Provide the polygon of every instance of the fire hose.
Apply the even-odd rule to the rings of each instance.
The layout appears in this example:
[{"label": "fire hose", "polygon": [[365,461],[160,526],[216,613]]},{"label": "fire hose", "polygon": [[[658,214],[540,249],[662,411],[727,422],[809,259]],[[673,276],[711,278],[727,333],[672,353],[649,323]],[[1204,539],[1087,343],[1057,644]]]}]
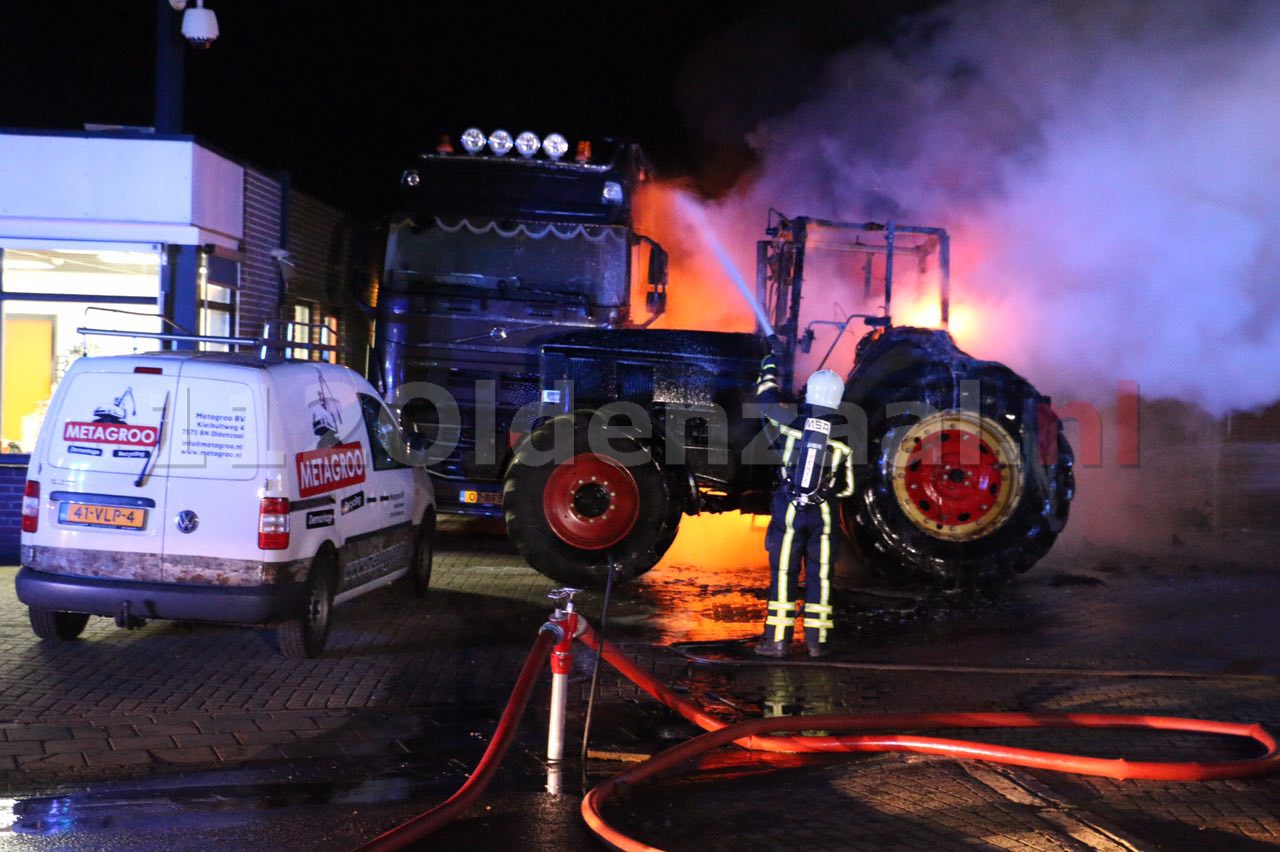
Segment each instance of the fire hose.
[{"label": "fire hose", "polygon": [[361,852],[400,849],[429,835],[453,820],[481,796],[499,767],[511,743],[543,664],[550,654],[553,644],[563,641],[566,632],[557,624],[547,623],[540,628],[537,638],[527,657],[489,745],[466,782],[446,801],[379,836],[360,848]]},{"label": "fire hose", "polygon": [[[1086,713],[964,712],[939,713],[789,716],[749,720],[733,724],[717,719],[686,699],[624,655],[615,645],[600,638],[570,604],[566,611],[559,609],[542,629],[524,665],[491,742],[470,778],[447,801],[376,838],[360,850],[398,850],[447,824],[482,795],[509,746],[538,675],[555,639],[557,660],[553,668],[553,696],[562,700],[571,644],[575,636],[628,679],[664,705],[706,732],[611,777],[585,794],[580,810],[589,829],[611,847],[624,850],[653,849],[613,828],[600,814],[604,803],[617,792],[729,743],[751,750],[787,753],[834,753],[905,752],[936,755],[1123,780],[1198,781],[1253,777],[1280,770],[1280,749],[1274,736],[1259,723],[1240,723],[1162,716]],[[892,733],[892,729],[930,730],[961,728],[1127,728],[1229,736],[1253,740],[1265,748],[1263,755],[1245,759],[1210,762],[1133,761],[1120,758],[1103,758],[912,734]],[[563,743],[562,712],[556,713],[554,700],[549,745],[557,761]],[[842,735],[797,735],[795,731],[834,731]]]}]

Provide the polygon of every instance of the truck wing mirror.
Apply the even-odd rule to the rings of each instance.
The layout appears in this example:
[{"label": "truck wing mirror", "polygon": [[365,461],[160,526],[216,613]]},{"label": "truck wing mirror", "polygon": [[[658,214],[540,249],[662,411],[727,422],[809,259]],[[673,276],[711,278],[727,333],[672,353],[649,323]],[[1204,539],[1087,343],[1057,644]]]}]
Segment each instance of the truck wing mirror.
[{"label": "truck wing mirror", "polygon": [[648,283],[652,286],[664,288],[668,281],[668,254],[662,247],[655,243],[651,243],[649,256],[648,271]]}]

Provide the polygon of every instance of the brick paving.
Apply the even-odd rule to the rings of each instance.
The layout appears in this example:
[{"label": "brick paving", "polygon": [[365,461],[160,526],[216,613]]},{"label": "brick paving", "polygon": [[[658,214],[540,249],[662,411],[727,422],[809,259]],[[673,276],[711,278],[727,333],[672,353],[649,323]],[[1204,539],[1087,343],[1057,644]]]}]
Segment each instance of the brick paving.
[{"label": "brick paving", "polygon": [[[12,569],[0,569],[0,795],[18,798],[195,777],[192,773],[276,772],[287,778],[414,778],[426,803],[453,789],[480,754],[538,625],[546,619],[551,582],[529,570],[500,538],[464,532],[444,535],[430,595],[422,601],[395,587],[338,608],[330,649],[322,659],[298,663],[277,654],[268,631],[158,622],[131,632],[94,618],[81,642],[38,643],[12,593]],[[1200,568],[1208,583],[1198,601],[1235,625],[1229,632],[1176,606],[1179,584],[1158,582],[1157,572],[1065,558],[1051,559],[991,608],[940,614],[890,607],[849,623],[833,665],[765,664],[742,645],[696,643],[753,636],[763,607],[756,578],[704,577],[695,586],[679,567],[660,568],[610,610],[611,633],[646,666],[728,721],[767,713],[894,712],[928,709],[1152,712],[1265,723],[1280,731],[1280,658],[1267,619],[1250,639],[1249,622],[1280,603],[1274,580],[1247,565]],[[710,759],[711,774],[679,776],[634,790],[609,811],[622,827],[666,848],[732,848],[801,844],[816,849],[877,848],[1244,848],[1250,843],[1280,845],[1280,779],[1184,784],[1116,782],[902,755],[878,755],[803,762],[747,757],[727,750]],[[650,753],[694,731],[611,672],[602,671],[591,746],[600,751]],[[1220,759],[1243,756],[1238,746],[1215,738],[1036,731],[983,732],[992,741],[1068,750],[1119,751],[1138,758]],[[545,682],[492,804],[442,833],[441,842],[500,849],[511,826],[495,829],[495,818],[517,798],[535,800],[545,708]],[[278,848],[346,848],[414,812],[403,801],[336,831],[328,845],[284,836]],[[585,651],[575,657],[569,751],[574,752],[593,661]],[[1116,615],[1130,600],[1144,633],[1122,637]],[[1172,670],[1188,660],[1194,677],[1139,677],[1122,669]],[[218,845],[252,847],[250,839],[219,828]],[[1230,611],[1206,597],[1213,588],[1238,598]],[[577,821],[575,809],[550,800],[558,819]],[[1160,634],[1160,605],[1180,615]],[[595,614],[600,596],[587,594],[581,608]],[[558,837],[584,838],[573,822]]]}]

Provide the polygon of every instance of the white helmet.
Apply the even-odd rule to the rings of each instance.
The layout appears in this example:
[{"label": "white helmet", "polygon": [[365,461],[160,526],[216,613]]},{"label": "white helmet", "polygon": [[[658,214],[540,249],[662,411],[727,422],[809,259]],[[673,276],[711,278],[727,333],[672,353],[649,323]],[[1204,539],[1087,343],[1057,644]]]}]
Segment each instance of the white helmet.
[{"label": "white helmet", "polygon": [[808,379],[806,387],[806,400],[810,405],[824,407],[830,409],[837,409],[842,401],[844,390],[844,383],[838,374],[831,370],[824,369],[813,373]]}]

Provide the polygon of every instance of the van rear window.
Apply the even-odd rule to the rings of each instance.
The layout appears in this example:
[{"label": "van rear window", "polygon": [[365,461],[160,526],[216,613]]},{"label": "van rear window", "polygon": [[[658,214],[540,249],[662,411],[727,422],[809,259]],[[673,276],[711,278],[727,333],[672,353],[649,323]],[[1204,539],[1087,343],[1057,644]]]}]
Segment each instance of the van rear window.
[{"label": "van rear window", "polygon": [[251,479],[259,473],[260,456],[258,443],[259,425],[254,396],[250,386],[238,382],[201,378],[183,378],[178,385],[175,404],[172,409],[172,451],[169,456],[168,476],[227,479]]},{"label": "van rear window", "polygon": [[171,394],[176,382],[170,377],[144,374],[87,372],[75,375],[61,395],[62,402],[53,422],[47,425],[51,437],[47,460],[53,466],[66,469],[81,469],[137,476],[156,452],[166,396]]}]

